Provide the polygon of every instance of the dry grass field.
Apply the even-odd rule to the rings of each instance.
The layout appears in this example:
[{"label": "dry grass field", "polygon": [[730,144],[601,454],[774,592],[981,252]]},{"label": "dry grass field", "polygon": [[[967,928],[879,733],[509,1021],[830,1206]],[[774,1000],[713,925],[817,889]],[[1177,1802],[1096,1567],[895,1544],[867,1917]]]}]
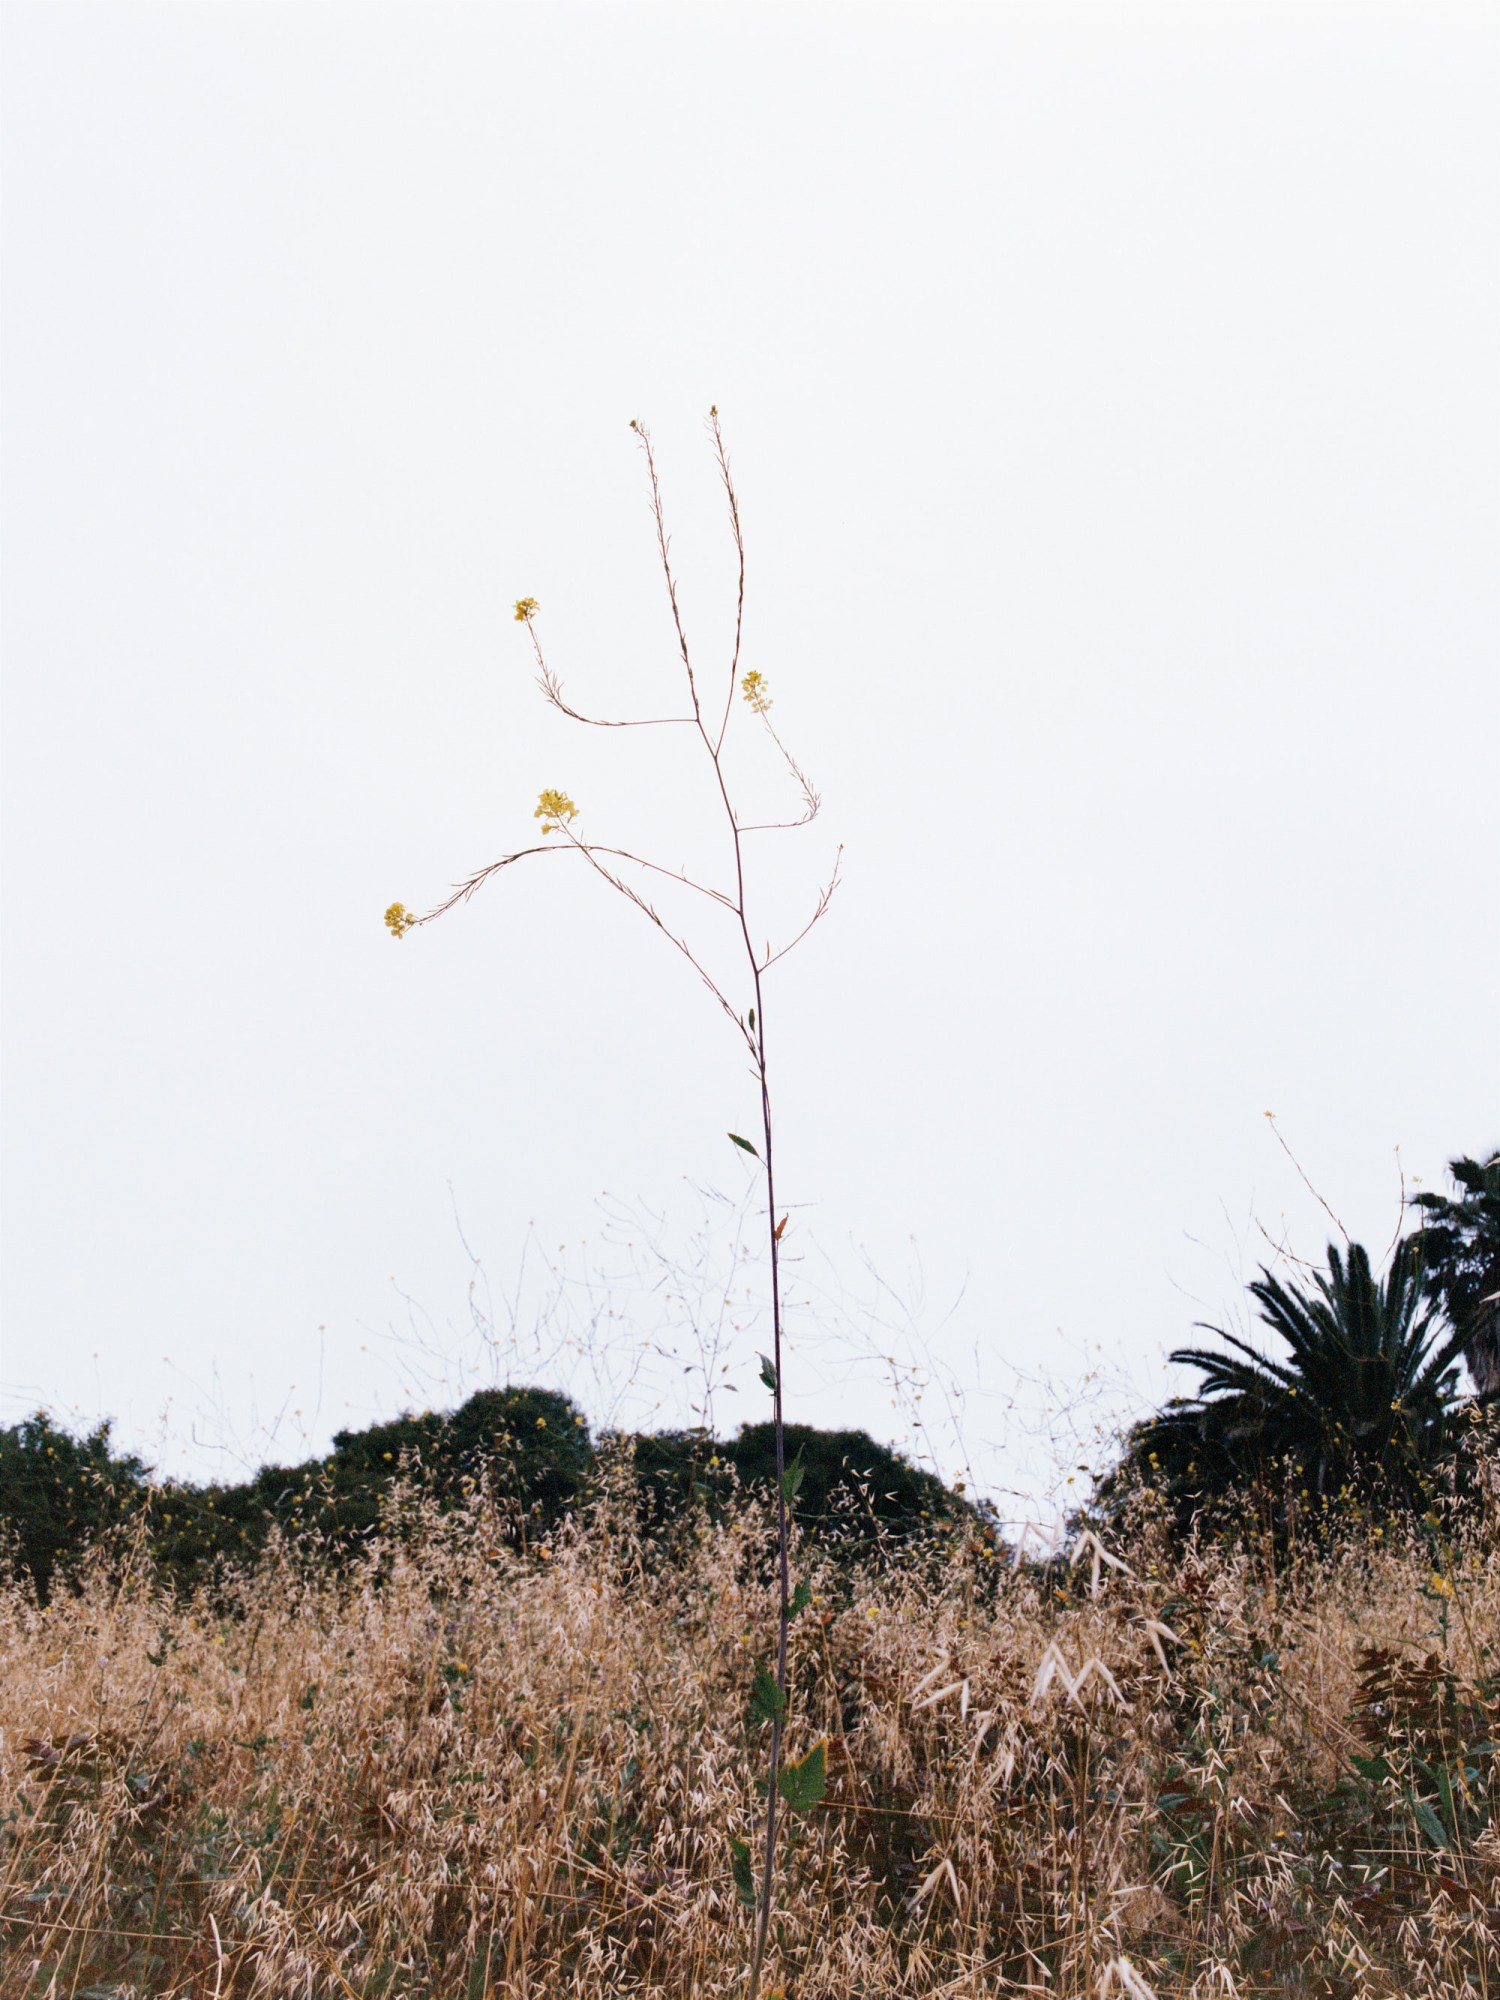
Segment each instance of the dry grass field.
[{"label": "dry grass field", "polygon": [[[134,1995],[202,2000],[731,1995],[742,1989],[753,1924],[735,1884],[730,1839],[753,1840],[764,1732],[749,1716],[748,1686],[775,1633],[766,1519],[749,1503],[727,1523],[688,1528],[664,1560],[617,1509],[517,1556],[483,1506],[440,1518],[341,1576],[285,1548],[211,1601],[172,1605],[138,1572],[101,1572],[43,1610],[18,1588],[0,1597],[0,1987],[6,2000]],[[1465,1996],[1500,1992],[1496,1646],[1500,1644],[1500,1564],[1492,1534],[1384,1536],[1272,1571],[1253,1551],[1176,1548],[1148,1521],[1071,1565],[1011,1564],[997,1548],[959,1539],[855,1573],[805,1551],[815,1599],[797,1621],[790,1756],[825,1743],[828,1791],[784,1834],[769,1986],[799,2000],[998,1995]]]}]

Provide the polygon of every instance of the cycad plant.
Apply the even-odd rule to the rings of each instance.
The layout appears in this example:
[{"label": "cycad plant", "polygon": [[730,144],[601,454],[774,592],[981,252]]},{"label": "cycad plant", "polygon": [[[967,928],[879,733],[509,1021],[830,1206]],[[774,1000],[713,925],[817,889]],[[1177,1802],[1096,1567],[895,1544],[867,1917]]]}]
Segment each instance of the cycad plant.
[{"label": "cycad plant", "polygon": [[1365,1499],[1376,1505],[1413,1505],[1425,1493],[1429,1474],[1450,1443],[1461,1340],[1441,1335],[1435,1305],[1425,1293],[1420,1253],[1412,1237],[1399,1241],[1384,1280],[1377,1279],[1363,1245],[1329,1246],[1327,1267],[1305,1288],[1263,1273],[1250,1287],[1261,1318],[1286,1347],[1285,1356],[1268,1354],[1221,1328],[1209,1327],[1228,1351],[1196,1346],[1174,1351],[1170,1360],[1202,1371],[1197,1394],[1174,1402],[1134,1434],[1130,1456],[1138,1471],[1185,1508],[1264,1488],[1291,1475],[1309,1496]]},{"label": "cycad plant", "polygon": [[[575,707],[540,643],[537,600],[521,597],[514,609],[532,644],[540,690],[554,709],[578,724],[607,729],[651,726],[677,732],[697,758],[703,799],[717,816],[723,842],[716,864],[694,874],[595,839],[580,826],[580,809],[566,790],[542,788],[535,811],[543,843],[508,853],[467,877],[442,903],[420,915],[395,902],[385,913],[386,925],[399,938],[469,898],[492,876],[522,860],[566,854],[625,898],[692,966],[728,1021],[748,1062],[760,1145],[732,1131],[727,1137],[757,1164],[764,1183],[770,1282],[771,1354],[762,1358],[761,1379],[771,1396],[776,1479],[778,1604],[773,1667],[761,1664],[750,1695],[751,1718],[769,1728],[768,1779],[760,1836],[761,1874],[755,1887],[748,1841],[732,1838],[733,1877],[740,1899],[756,1913],[747,2000],[755,2000],[766,1950],[776,1853],[778,1804],[805,1812],[821,1798],[826,1782],[826,1745],[816,1742],[794,1763],[783,1757],[791,1717],[789,1641],[791,1622],[811,1601],[806,1580],[792,1588],[788,1515],[803,1469],[787,1462],[783,1383],[782,1240],[788,1218],[777,1211],[766,1023],[767,975],[821,919],[838,882],[838,859],[810,914],[784,942],[770,942],[752,898],[751,852],[758,837],[806,825],[819,813],[819,795],[787,748],[771,718],[772,700],[766,676],[743,656],[746,568],[739,505],[715,408],[707,425],[738,563],[732,637],[717,668],[699,664],[684,629],[656,465],[648,430],[636,420],[630,426],[644,457],[656,546],[683,683],[679,712],[666,716],[602,718]],[[793,790],[790,810],[749,814],[740,807],[725,759],[737,724],[758,729]],[[728,937],[739,969],[725,977],[690,931],[662,915],[652,899],[664,884]]]}]

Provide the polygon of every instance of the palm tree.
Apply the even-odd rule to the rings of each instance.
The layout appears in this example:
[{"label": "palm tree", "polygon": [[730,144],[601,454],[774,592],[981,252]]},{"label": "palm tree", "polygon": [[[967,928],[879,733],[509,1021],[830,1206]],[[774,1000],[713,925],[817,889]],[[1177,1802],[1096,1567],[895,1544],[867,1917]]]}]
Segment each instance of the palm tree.
[{"label": "palm tree", "polygon": [[1264,1321],[1290,1349],[1285,1358],[1269,1357],[1233,1334],[1208,1326],[1230,1349],[1180,1348],[1170,1360],[1202,1371],[1197,1395],[1177,1400],[1133,1433],[1127,1461],[1189,1511],[1201,1501],[1264,1486],[1279,1474],[1296,1473],[1306,1491],[1322,1495],[1362,1494],[1372,1499],[1415,1500],[1423,1489],[1424,1475],[1448,1444],[1461,1342],[1457,1335],[1440,1342],[1435,1329],[1436,1303],[1424,1295],[1422,1260],[1412,1237],[1399,1242],[1384,1282],[1376,1281],[1365,1247],[1351,1243],[1346,1257],[1330,1244],[1327,1269],[1306,1290],[1265,1272],[1250,1288]]},{"label": "palm tree", "polygon": [[1500,1149],[1483,1161],[1462,1157],[1449,1162],[1449,1171],[1462,1193],[1456,1201],[1430,1192],[1413,1196],[1411,1204],[1430,1218],[1412,1238],[1420,1253],[1427,1292],[1440,1305],[1463,1344],[1464,1357],[1477,1393],[1488,1398],[1500,1389]]}]

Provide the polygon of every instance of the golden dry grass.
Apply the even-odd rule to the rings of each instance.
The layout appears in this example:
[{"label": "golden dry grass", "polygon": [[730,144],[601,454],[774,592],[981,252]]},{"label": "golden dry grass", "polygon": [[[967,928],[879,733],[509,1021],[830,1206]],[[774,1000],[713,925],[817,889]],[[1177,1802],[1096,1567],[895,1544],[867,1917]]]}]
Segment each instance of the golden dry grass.
[{"label": "golden dry grass", "polygon": [[[731,1876],[730,1836],[753,1839],[760,1734],[746,1711],[751,1670],[774,1638],[765,1519],[748,1505],[732,1522],[685,1533],[668,1560],[650,1559],[619,1510],[518,1558],[480,1504],[341,1579],[283,1551],[217,1601],[172,1607],[140,1576],[99,1575],[42,1612],[17,1589],[0,1596],[1,1992],[9,1996],[432,1996],[710,1996],[741,1991],[752,1930]],[[1499,1992],[1494,1661],[1500,1638],[1500,1566],[1486,1539],[1356,1549],[1273,1576],[1254,1554],[1177,1549],[1147,1521],[1112,1551],[1133,1573],[1107,1565],[1013,1571],[974,1542],[850,1575],[809,1555],[817,1597],[798,1624],[791,1755],[827,1738],[830,1791],[783,1842],[770,1978],[798,2000],[1029,1994],[1455,1996]]]}]

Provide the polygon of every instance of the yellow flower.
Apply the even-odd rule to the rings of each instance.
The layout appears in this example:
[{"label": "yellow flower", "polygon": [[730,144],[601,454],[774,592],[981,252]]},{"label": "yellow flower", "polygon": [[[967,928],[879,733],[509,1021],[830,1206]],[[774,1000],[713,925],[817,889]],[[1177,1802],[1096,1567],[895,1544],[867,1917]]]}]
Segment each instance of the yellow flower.
[{"label": "yellow flower", "polygon": [[544,836],[556,830],[559,824],[570,822],[576,816],[578,809],[566,792],[551,788],[541,791],[534,817],[545,821],[541,830]]},{"label": "yellow flower", "polygon": [[418,919],[406,909],[403,903],[396,901],[384,912],[384,921],[394,937],[400,937],[417,924]]},{"label": "yellow flower", "polygon": [[1451,1583],[1441,1575],[1434,1572],[1430,1579],[1430,1587],[1436,1593],[1445,1597],[1450,1597],[1454,1594]]},{"label": "yellow flower", "polygon": [[752,669],[742,678],[741,685],[745,700],[756,714],[764,716],[772,705],[764,676],[757,670]]},{"label": "yellow flower", "polygon": [[514,615],[516,621],[529,623],[539,610],[539,603],[535,598],[525,597],[515,602]]}]

